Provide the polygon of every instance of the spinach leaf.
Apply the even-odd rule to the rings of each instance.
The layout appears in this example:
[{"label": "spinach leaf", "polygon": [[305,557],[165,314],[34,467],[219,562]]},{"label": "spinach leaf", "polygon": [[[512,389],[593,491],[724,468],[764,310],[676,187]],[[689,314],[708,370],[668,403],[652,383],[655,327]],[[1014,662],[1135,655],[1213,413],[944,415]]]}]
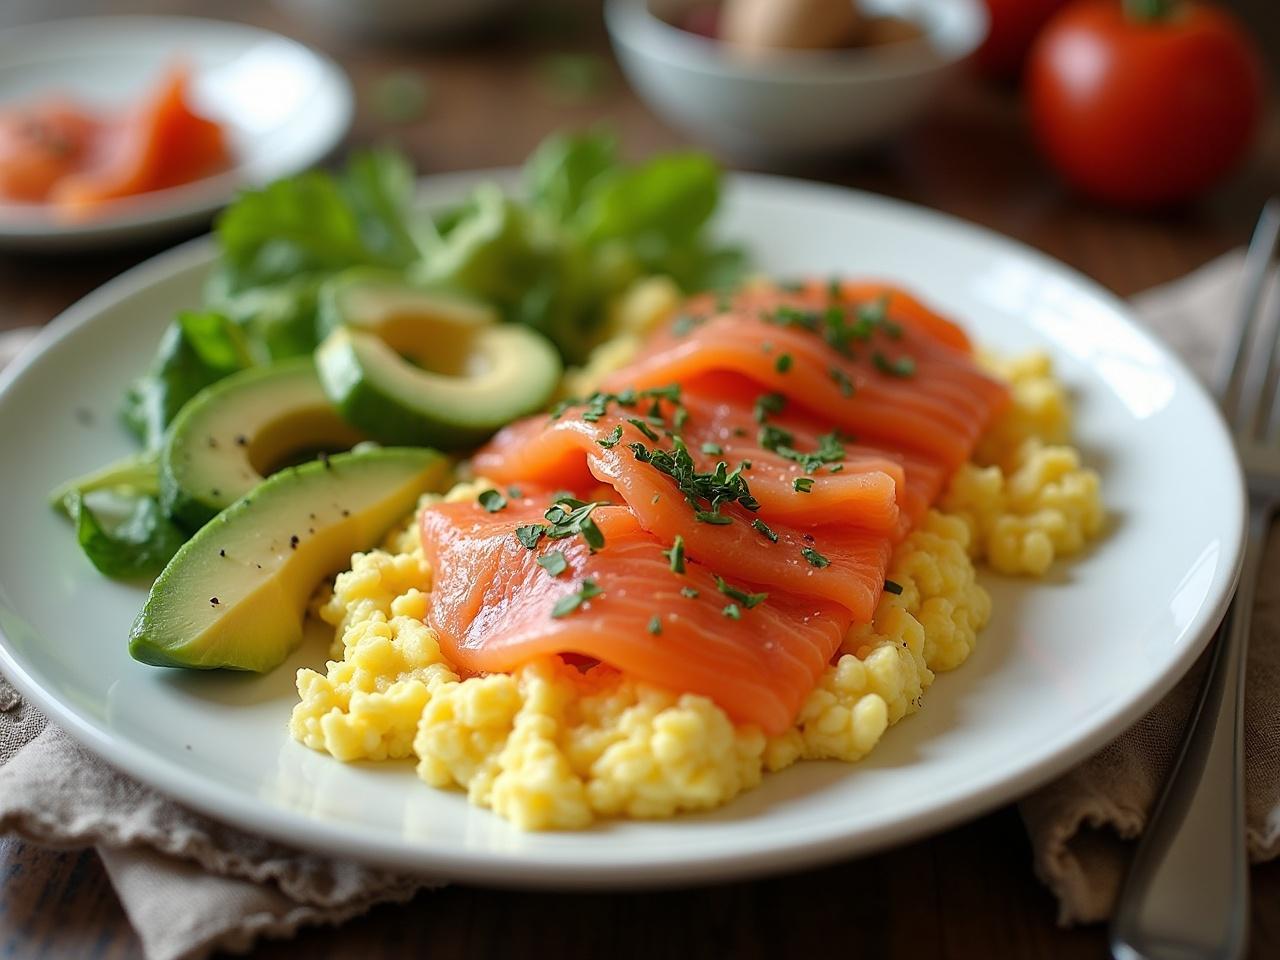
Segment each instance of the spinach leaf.
[{"label": "spinach leaf", "polygon": [[158,448],[165,428],[184,404],[202,388],[254,363],[248,342],[240,327],[219,312],[181,312],[165,331],[150,370],[130,387],[125,398],[123,416],[126,423],[142,440],[148,449]]},{"label": "spinach leaf", "polygon": [[65,496],[64,510],[76,526],[78,544],[95,567],[106,576],[118,578],[156,577],[187,538],[187,534],[166,518],[153,497],[137,499],[129,513],[110,530],[85,502],[81,493],[73,491]]}]

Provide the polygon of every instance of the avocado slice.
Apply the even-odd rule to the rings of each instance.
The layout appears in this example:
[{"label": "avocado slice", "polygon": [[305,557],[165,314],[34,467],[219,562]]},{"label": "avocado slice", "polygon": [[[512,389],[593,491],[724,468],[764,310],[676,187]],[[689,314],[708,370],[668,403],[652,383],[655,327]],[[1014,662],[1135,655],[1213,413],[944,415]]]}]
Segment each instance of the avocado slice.
[{"label": "avocado slice", "polygon": [[307,601],[322,578],[346,566],[353,552],[371,549],[414,508],[421,493],[444,486],[449,472],[448,460],[432,450],[380,448],[336,455],[280,471],[222,512],[179,549],[155,582],[130,632],[130,653],[136,660],[159,666],[265,672],[280,664],[301,639]]},{"label": "avocado slice", "polygon": [[391,444],[424,444],[447,449],[463,449],[480,443],[510,421],[543,408],[554,393],[562,372],[560,357],[548,339],[524,326],[497,322],[497,314],[484,305],[441,292],[421,290],[365,274],[341,279],[322,294],[322,313],[331,330],[316,353],[316,367],[325,392],[349,422],[380,442]]},{"label": "avocado slice", "polygon": [[268,474],[290,462],[313,458],[317,452],[346,450],[366,438],[346,422],[328,401],[309,356],[240,371],[202,390],[183,407],[166,434],[160,457],[160,502],[167,515],[193,531],[255,487]]}]

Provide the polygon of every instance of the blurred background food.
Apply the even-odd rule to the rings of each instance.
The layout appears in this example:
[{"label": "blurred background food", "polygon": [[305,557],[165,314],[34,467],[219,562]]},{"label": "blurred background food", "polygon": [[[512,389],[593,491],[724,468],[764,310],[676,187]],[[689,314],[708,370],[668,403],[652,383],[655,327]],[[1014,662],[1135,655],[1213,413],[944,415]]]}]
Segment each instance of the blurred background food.
[{"label": "blurred background food", "polygon": [[[293,37],[338,61],[352,76],[358,103],[347,146],[397,144],[426,171],[518,163],[546,134],[606,123],[632,156],[685,144],[705,148],[724,165],[823,177],[912,198],[981,220],[979,195],[1001,197],[1009,219],[993,225],[1018,233],[1017,212],[1053,205],[1067,218],[1077,197],[1120,210],[1167,210],[1206,197],[1230,199],[1243,171],[1257,171],[1275,137],[1274,58],[1280,47],[1280,16],[1271,0],[561,0],[454,0],[420,4],[403,0],[229,0],[216,4],[194,0],[10,0],[0,10],[0,28],[89,13],[192,14],[244,21]],[[0,189],[12,199],[25,188],[15,176],[14,144],[30,149],[29,126],[0,123]],[[10,120],[40,98],[14,79],[19,66],[0,63],[0,109]],[[47,169],[62,169],[80,150],[74,137],[54,137],[43,148],[73,147]],[[263,106],[285,94],[260,78],[251,94]],[[155,185],[191,174],[177,157]],[[233,123],[242,107],[229,100],[231,116],[209,116],[214,123]],[[236,154],[244,131],[235,130],[231,153]],[[124,192],[149,187],[144,176]],[[197,63],[191,82],[207,79]]]}]

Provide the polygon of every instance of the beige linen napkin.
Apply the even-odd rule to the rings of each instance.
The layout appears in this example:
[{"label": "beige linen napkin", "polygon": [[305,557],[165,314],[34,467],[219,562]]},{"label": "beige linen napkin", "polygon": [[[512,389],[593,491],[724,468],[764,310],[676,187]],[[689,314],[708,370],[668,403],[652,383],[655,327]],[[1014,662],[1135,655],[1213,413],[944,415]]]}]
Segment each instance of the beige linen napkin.
[{"label": "beige linen napkin", "polygon": [[[214,949],[245,949],[261,936],[289,936],[302,925],[340,922],[384,900],[404,900],[429,883],[299,852],[239,832],[191,812],[114,771],[46,722],[0,678],[0,832],[13,831],[41,845],[96,847],[151,960],[203,957]],[[1197,679],[1189,677],[1145,719],[1090,761],[1023,801],[1022,811],[1033,841],[1038,872],[1059,898],[1063,922],[1098,920],[1108,912],[1128,853],[1121,839],[1138,833],[1176,745]],[[1280,822],[1280,595],[1263,591],[1251,651],[1248,726],[1250,848],[1256,860],[1275,856]],[[1179,282],[1138,298],[1142,315],[1203,372],[1208,371],[1229,324],[1241,262],[1238,254],[1222,258]],[[1268,583],[1280,583],[1280,545],[1267,556]],[[19,335],[0,335],[0,365],[14,347]]]}]

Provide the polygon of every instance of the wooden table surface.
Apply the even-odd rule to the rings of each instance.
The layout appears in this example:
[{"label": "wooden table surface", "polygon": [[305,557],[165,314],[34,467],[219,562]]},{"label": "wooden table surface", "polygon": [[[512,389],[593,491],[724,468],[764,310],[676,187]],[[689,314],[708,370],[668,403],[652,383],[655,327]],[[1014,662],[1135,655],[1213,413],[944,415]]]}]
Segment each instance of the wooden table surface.
[{"label": "wooden table surface", "polygon": [[[636,894],[553,894],[500,892],[459,886],[421,895],[409,905],[381,907],[340,929],[307,931],[293,942],[263,944],[254,956],[362,957],[589,956],[637,957],[896,956],[915,958],[1095,958],[1106,953],[1102,928],[1057,929],[1054,901],[1033,877],[1028,843],[1014,808],[1006,808],[945,834],[871,857],[789,877],[689,890]],[[548,131],[605,119],[624,137],[628,151],[637,155],[684,142],[634,98],[613,66],[591,3],[537,4],[519,25],[447,47],[380,46],[330,35],[259,1],[144,0],[111,4],[115,12],[208,13],[267,25],[327,50],[351,72],[360,105],[350,143],[395,142],[411,151],[424,173],[517,163]],[[1273,114],[1254,161],[1240,175],[1200,206],[1152,217],[1115,213],[1069,195],[1045,172],[1028,140],[1016,94],[972,83],[952,88],[919,126],[897,144],[868,156],[793,172],[901,197],[991,226],[1056,256],[1124,296],[1172,278],[1245,241],[1263,200],[1280,189],[1280,125]],[[137,957],[140,949],[95,853],[51,852],[0,837],[0,958]],[[113,249],[73,258],[0,254],[0,328],[42,323],[100,283],[160,248]],[[1253,870],[1253,956],[1280,956],[1280,862]],[[428,98],[420,118],[393,124],[376,109],[380,84],[407,71],[425,81]],[[4,0],[0,26],[92,10],[92,0]],[[601,74],[602,82],[583,86],[552,82],[564,54],[586,55],[572,66]],[[1267,0],[1238,0],[1264,16]]]}]

